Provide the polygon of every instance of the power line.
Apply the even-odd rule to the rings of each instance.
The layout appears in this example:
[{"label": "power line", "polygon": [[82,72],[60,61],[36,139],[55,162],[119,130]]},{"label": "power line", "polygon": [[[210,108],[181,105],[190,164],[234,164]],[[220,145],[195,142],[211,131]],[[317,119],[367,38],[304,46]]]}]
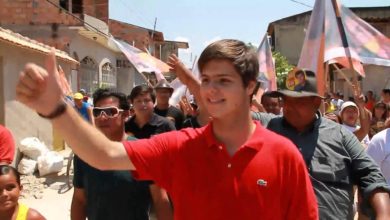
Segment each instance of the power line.
[{"label": "power line", "polygon": [[101,34],[109,38],[111,37],[108,33],[108,35],[105,33],[99,30],[99,29],[92,25],[86,22],[82,19],[75,15],[71,13],[67,10],[63,8],[59,5],[58,5],[55,3],[49,0],[45,0],[49,3],[65,12],[67,14],[80,21],[84,24],[88,26],[93,29],[100,34]]},{"label": "power line", "polygon": [[304,3],[294,0],[289,0],[291,1],[305,6],[310,8],[314,8],[313,7]]}]

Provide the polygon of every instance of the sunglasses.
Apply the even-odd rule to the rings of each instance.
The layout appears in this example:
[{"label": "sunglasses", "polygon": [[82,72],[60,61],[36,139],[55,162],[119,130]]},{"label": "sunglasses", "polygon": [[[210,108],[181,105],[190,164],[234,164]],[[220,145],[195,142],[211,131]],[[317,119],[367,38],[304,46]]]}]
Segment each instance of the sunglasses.
[{"label": "sunglasses", "polygon": [[103,112],[106,117],[110,117],[110,118],[118,116],[118,115],[125,110],[121,109],[120,109],[114,106],[110,107],[94,107],[93,110],[93,116],[97,118],[102,116]]}]

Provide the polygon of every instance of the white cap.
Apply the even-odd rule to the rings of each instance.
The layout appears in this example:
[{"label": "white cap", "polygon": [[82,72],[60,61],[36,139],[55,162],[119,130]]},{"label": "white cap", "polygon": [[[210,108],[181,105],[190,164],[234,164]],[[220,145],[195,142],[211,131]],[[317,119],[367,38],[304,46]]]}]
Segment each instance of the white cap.
[{"label": "white cap", "polygon": [[350,101],[347,101],[343,103],[340,110],[340,115],[342,115],[343,110],[348,107],[352,107],[350,106],[354,107],[359,111],[358,107],[354,102]]}]

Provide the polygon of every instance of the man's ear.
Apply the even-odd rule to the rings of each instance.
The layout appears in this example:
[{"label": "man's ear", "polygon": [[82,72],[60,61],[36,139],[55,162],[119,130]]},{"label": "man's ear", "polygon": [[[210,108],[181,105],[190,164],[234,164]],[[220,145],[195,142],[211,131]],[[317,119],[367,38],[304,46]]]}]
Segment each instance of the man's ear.
[{"label": "man's ear", "polygon": [[248,85],[246,89],[247,89],[247,92],[248,96],[252,95],[254,92],[254,88],[255,90],[256,84],[258,82],[254,81],[249,81]]}]

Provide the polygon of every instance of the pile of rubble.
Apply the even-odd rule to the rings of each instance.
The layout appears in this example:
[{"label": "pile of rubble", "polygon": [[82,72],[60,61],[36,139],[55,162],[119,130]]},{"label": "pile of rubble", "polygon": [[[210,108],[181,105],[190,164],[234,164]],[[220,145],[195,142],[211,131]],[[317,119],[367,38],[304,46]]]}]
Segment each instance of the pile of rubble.
[{"label": "pile of rubble", "polygon": [[43,190],[49,187],[45,182],[46,182],[46,178],[40,178],[33,175],[21,175],[21,184],[23,188],[21,192],[20,198],[29,198],[33,197],[36,199],[42,199],[43,195]]}]

